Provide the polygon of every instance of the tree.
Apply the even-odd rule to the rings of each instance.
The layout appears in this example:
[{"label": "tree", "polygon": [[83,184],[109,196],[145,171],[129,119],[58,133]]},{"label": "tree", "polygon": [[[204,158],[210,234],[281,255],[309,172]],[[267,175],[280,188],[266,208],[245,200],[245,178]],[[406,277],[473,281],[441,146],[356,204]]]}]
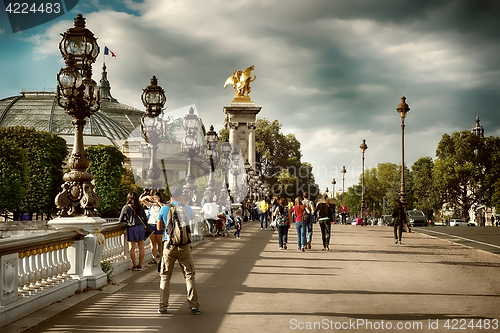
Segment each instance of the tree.
[{"label": "tree", "polygon": [[454,132],[450,135],[445,133],[440,141],[436,150],[436,154],[437,158],[435,162],[433,175],[438,192],[442,201],[451,203],[453,207],[458,211],[463,219],[467,220],[467,214],[473,203],[480,201],[481,193],[481,184],[485,184],[485,175],[488,171],[488,153],[485,147],[483,139],[475,135],[469,131],[463,131],[459,132]]},{"label": "tree", "polygon": [[433,215],[433,211],[440,208],[443,202],[440,200],[434,183],[433,172],[434,163],[431,157],[421,157],[413,165],[411,169],[411,173],[413,181],[412,189],[415,201],[414,202],[414,208],[421,210],[425,213],[428,219],[431,219]]},{"label": "tree", "polygon": [[[255,145],[256,149],[256,164],[269,188],[274,191],[275,195],[293,198],[307,192],[314,198],[319,193],[319,189],[315,181],[312,171],[312,164],[301,161],[302,154],[300,150],[301,144],[292,133],[286,135],[281,132],[282,125],[278,120],[270,121],[264,118],[259,118],[256,122],[256,128],[255,133],[256,141]],[[283,170],[287,170],[290,179],[294,179],[294,183],[288,183],[288,187],[282,187],[280,181],[280,175],[284,176]],[[219,140],[223,141],[230,136],[228,129],[224,129],[219,132]],[[279,189],[284,189],[283,193]]]},{"label": "tree", "polygon": [[[401,166],[393,163],[379,163],[377,167],[365,170],[365,202],[371,204],[367,204],[368,211],[374,210],[375,216],[382,216],[384,209],[384,199],[386,203],[388,203],[387,207],[390,212],[394,206],[394,202],[400,198],[400,192]],[[411,178],[408,170],[405,166],[405,178],[408,206],[411,206],[412,198],[409,190],[411,189]],[[359,187],[359,200],[361,200],[362,179],[362,175],[360,175],[359,183],[356,188]],[[360,202],[355,204],[360,207]]]},{"label": "tree", "polygon": [[121,176],[121,180],[120,184],[118,188],[118,207],[123,207],[126,203],[126,199],[129,192],[135,192],[139,196],[143,193],[143,188],[137,185],[132,171],[126,168]]},{"label": "tree", "polygon": [[122,175],[126,172],[122,164],[125,160],[125,156],[117,147],[99,144],[98,146],[90,146],[85,149],[89,156],[90,164],[87,171],[93,174],[95,182],[96,192],[101,197],[101,205],[97,208],[103,217],[113,217],[118,216],[123,202],[119,195],[119,189],[122,179]]},{"label": "tree", "polygon": [[0,139],[4,139],[16,144],[26,152],[28,160],[27,166],[29,178],[22,204],[17,210],[18,212],[39,213],[45,213],[49,214],[55,210],[54,198],[61,191],[62,177],[63,174],[62,169],[63,161],[66,157],[67,151],[65,140],[53,133],[42,131],[36,131],[36,129],[19,126],[14,127],[4,128],[0,128]]},{"label": "tree", "polygon": [[361,204],[361,198],[362,188],[361,184],[356,184],[346,189],[348,190],[344,192],[344,201],[349,210],[349,213],[353,216],[357,216],[358,212],[360,212]]},{"label": "tree", "polygon": [[4,139],[0,139],[0,213],[7,211],[16,211],[22,204],[22,200],[26,190],[26,185],[28,181],[28,160],[26,152],[9,141]]}]

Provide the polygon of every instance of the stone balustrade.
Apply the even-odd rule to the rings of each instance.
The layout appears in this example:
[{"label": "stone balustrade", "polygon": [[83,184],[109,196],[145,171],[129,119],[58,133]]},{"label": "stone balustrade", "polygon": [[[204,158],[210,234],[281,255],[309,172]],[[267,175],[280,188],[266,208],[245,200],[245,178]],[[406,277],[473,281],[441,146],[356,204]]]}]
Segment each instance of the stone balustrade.
[{"label": "stone balustrade", "polygon": [[[96,263],[104,263],[112,268],[113,274],[118,274],[128,269],[132,268],[125,231],[125,225],[114,220],[103,224],[91,231],[75,227],[71,228],[67,227],[59,230],[48,230],[23,236],[0,239],[0,327],[4,326],[46,306],[89,288],[97,289],[106,284],[106,276]],[[194,206],[195,218],[191,221],[192,241],[200,241],[206,233],[204,222],[199,213],[201,209]],[[148,238],[145,243],[145,254],[144,263],[152,259],[150,242]],[[139,257],[138,248],[135,256]]]}]

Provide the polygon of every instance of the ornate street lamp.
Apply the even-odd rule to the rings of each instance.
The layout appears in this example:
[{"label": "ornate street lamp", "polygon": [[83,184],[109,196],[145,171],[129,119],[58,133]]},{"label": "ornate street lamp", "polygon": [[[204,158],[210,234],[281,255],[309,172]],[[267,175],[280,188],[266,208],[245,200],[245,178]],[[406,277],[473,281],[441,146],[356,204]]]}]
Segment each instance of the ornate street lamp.
[{"label": "ornate street lamp", "polygon": [[403,96],[401,99],[401,102],[396,109],[400,115],[402,123],[401,122],[402,136],[402,153],[401,176],[401,183],[400,200],[403,205],[405,213],[406,215],[406,196],[405,189],[404,166],[404,130],[405,126],[404,121],[406,117],[406,116],[410,109],[408,105],[405,101],[407,97]]},{"label": "ornate street lamp", "polygon": [[345,177],[345,173],[348,171],[344,168],[346,167],[344,165],[341,171],[341,172],[343,175],[342,191],[342,205],[344,202],[344,189]]},{"label": "ornate street lamp", "polygon": [[333,195],[332,197],[334,200],[336,196],[335,193],[335,188],[336,182],[335,178],[333,178],[332,183],[332,191]]},{"label": "ornate street lamp", "polygon": [[89,159],[84,149],[83,136],[83,128],[86,123],[85,118],[90,116],[100,108],[100,97],[96,82],[92,80],[92,65],[95,61],[99,53],[99,48],[96,39],[91,31],[85,28],[85,20],[82,15],[78,14],[74,21],[74,26],[62,34],[62,39],[59,44],[59,49],[66,63],[66,68],[61,69],[57,77],[58,82],[56,99],[59,106],[63,108],[65,112],[73,117],[74,133],[74,144],[72,152],[68,158],[68,165],[71,171],[63,176],[65,182],[62,186],[63,190],[54,198],[61,217],[76,216],[97,216],[96,209],[102,201],[95,191],[95,187],[92,183],[93,175],[86,171],[89,165]]},{"label": "ornate street lamp", "polygon": [[189,205],[193,205],[197,198],[195,193],[196,187],[194,184],[195,178],[192,174],[192,162],[195,157],[200,153],[200,144],[196,136],[201,125],[198,116],[194,114],[194,109],[191,107],[188,112],[188,113],[184,118],[182,123],[183,127],[186,132],[186,135],[181,143],[181,152],[187,156],[188,164],[186,179],[186,183],[183,188],[183,193],[186,197]]},{"label": "ornate street lamp", "polygon": [[240,196],[241,196],[240,190],[238,184],[238,177],[241,172],[241,169],[239,164],[240,162],[240,154],[238,150],[234,146],[233,149],[231,153],[230,172],[233,176],[233,185],[231,191],[233,197],[235,202],[240,202],[241,200]]},{"label": "ornate street lamp", "polygon": [[364,138],[363,141],[361,145],[358,147],[361,149],[362,153],[362,189],[361,208],[361,216],[363,220],[363,225],[365,225],[365,221],[364,212],[365,208],[364,189],[365,189],[364,184],[364,156],[365,152],[368,147],[366,144],[366,140]]},{"label": "ornate street lamp", "polygon": [[215,170],[215,165],[218,158],[218,154],[215,148],[216,148],[218,140],[218,136],[214,129],[213,125],[211,125],[210,129],[205,135],[205,139],[207,144],[206,157],[210,165],[208,185],[204,194],[208,194],[214,201],[215,191],[215,182],[213,178],[213,174]]},{"label": "ornate street lamp", "polygon": [[150,158],[150,163],[147,174],[147,178],[143,195],[152,195],[155,190],[163,190],[165,187],[165,181],[160,181],[160,178],[162,171],[157,165],[156,157],[159,143],[164,139],[165,133],[164,122],[159,116],[166,101],[164,91],[161,87],[157,85],[157,79],[154,75],[151,79],[151,84],[143,90],[141,97],[142,102],[146,108],[146,112],[141,119],[141,133],[151,151]]},{"label": "ornate street lamp", "polygon": [[221,153],[220,162],[221,167],[222,165],[224,176],[224,182],[222,185],[222,190],[221,192],[223,196],[231,198],[230,197],[230,193],[228,179],[227,175],[228,171],[228,167],[230,163],[230,156],[232,148],[226,137],[226,141],[222,142],[220,146]]}]

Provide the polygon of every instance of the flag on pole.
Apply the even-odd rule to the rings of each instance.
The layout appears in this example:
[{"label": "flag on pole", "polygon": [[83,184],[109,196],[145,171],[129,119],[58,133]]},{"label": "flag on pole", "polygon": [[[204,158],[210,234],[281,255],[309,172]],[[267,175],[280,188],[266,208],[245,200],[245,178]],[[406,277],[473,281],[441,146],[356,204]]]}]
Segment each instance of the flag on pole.
[{"label": "flag on pole", "polygon": [[110,53],[112,57],[116,57],[116,56],[110,49],[105,46],[104,53],[104,55],[109,55],[109,53]]}]

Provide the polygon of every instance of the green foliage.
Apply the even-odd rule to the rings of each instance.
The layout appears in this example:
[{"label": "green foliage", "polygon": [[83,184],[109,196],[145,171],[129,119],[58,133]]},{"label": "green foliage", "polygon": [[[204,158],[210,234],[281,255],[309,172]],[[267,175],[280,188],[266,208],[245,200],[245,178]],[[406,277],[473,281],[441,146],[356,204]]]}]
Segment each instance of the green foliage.
[{"label": "green foliage", "polygon": [[[301,195],[305,192],[309,192],[313,200],[319,193],[319,189],[315,181],[312,171],[312,164],[305,162],[301,162],[302,153],[300,152],[301,144],[293,134],[284,135],[281,131],[282,124],[277,120],[272,121],[258,118],[256,124],[255,136],[256,138],[256,163],[258,168],[263,176],[263,180],[274,195],[292,198]],[[223,129],[219,131],[219,140],[224,141],[229,138],[229,129]]]},{"label": "green foliage", "polygon": [[[385,213],[392,211],[395,201],[400,198],[401,170],[401,166],[393,163],[379,163],[377,167],[365,170],[365,199],[366,207],[368,212],[373,212],[376,217],[379,217]],[[352,212],[360,211],[362,187],[362,175],[360,175],[359,183],[353,187],[348,189],[345,195],[346,204]],[[407,203],[408,208],[413,206],[413,197],[411,191],[413,181],[409,171],[405,166],[405,187]],[[383,205],[385,199],[388,204],[385,210]]]},{"label": "green foliage", "polygon": [[32,213],[49,213],[55,210],[54,198],[61,189],[62,179],[62,164],[67,154],[66,141],[53,133],[46,132],[20,126],[15,127],[3,128],[0,129],[0,138],[15,143],[26,152],[28,163],[27,161],[28,175],[29,179],[25,191],[21,206],[17,207],[15,210]]},{"label": "green foliage", "polygon": [[138,186],[134,178],[133,172],[129,169],[125,169],[121,177],[120,185],[118,187],[118,207],[123,207],[126,203],[126,199],[129,192],[135,192],[139,196],[143,193],[143,188]]},{"label": "green foliage", "polygon": [[[281,132],[282,124],[275,120],[271,122],[266,119],[257,119],[256,128],[256,161],[269,187],[277,195],[292,198],[301,195],[306,191],[310,193],[313,199],[319,192],[312,171],[312,165],[306,162],[301,162],[302,153],[300,152],[301,144],[292,133],[286,135]],[[286,187],[282,187],[279,180],[283,170],[288,170],[289,177],[288,180],[294,180],[294,183],[288,183]]]},{"label": "green foliage", "polygon": [[26,190],[26,185],[28,181],[28,160],[26,152],[11,142],[4,139],[0,139],[0,212],[17,210],[22,204],[22,200]]},{"label": "green foliage", "polygon": [[101,205],[97,208],[103,217],[113,217],[118,216],[123,202],[119,195],[119,190],[124,172],[123,163],[125,160],[125,156],[117,147],[104,145],[86,147],[86,151],[89,155],[90,165],[87,171],[93,174],[96,187],[96,192],[101,198]]},{"label": "green foliage", "polygon": [[469,131],[463,131],[459,132],[454,132],[450,135],[445,133],[440,141],[436,150],[436,157],[435,166],[433,172],[436,188],[442,201],[451,203],[454,209],[459,211],[462,218],[466,219],[469,210],[474,202],[477,202],[481,194],[478,190],[478,186],[484,178],[487,157],[483,148],[482,139],[478,137]]},{"label": "green foliage", "polygon": [[412,169],[413,186],[412,188],[415,200],[413,208],[421,210],[425,213],[428,219],[432,219],[433,211],[441,207],[442,203],[439,198],[434,182],[433,173],[434,163],[431,157],[422,157],[413,164]]},{"label": "green foliage", "polygon": [[107,283],[113,283],[113,276],[112,274],[114,269],[111,263],[109,262],[102,262],[100,263],[101,269],[106,275],[107,277]]}]

